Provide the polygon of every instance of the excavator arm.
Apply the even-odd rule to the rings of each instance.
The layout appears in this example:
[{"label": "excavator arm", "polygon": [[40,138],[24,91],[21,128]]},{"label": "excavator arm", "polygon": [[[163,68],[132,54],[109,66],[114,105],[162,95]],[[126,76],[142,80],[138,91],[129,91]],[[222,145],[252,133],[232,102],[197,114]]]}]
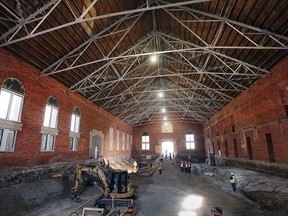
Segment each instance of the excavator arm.
[{"label": "excavator arm", "polygon": [[104,188],[104,192],[106,196],[111,192],[109,186],[107,182],[107,179],[103,171],[98,167],[84,167],[79,165],[76,170],[75,177],[74,179],[75,183],[74,187],[72,188],[72,192],[76,192],[79,188],[79,183],[84,172],[89,172],[96,173],[98,177],[102,183]]},{"label": "excavator arm", "polygon": [[134,191],[131,186],[131,184],[127,182],[128,175],[128,171],[118,170],[113,170],[110,184],[110,186],[108,182],[105,174],[101,168],[97,166],[95,167],[89,167],[81,165],[79,165],[76,170],[74,179],[75,183],[74,187],[72,189],[73,194],[77,196],[77,192],[79,189],[79,184],[81,179],[84,175],[84,173],[96,173],[104,188],[104,191],[105,197],[124,198],[134,197]]}]

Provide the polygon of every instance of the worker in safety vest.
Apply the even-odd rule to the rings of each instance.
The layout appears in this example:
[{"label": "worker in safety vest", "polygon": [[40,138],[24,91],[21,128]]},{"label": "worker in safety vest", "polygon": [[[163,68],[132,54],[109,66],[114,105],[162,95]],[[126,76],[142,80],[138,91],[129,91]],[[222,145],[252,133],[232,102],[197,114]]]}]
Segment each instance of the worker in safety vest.
[{"label": "worker in safety vest", "polygon": [[184,171],[184,164],[182,160],[180,166],[181,173],[185,172]]},{"label": "worker in safety vest", "polygon": [[235,191],[236,193],[236,179],[233,172],[232,174],[231,172],[231,175],[229,179],[230,182],[234,193]]}]

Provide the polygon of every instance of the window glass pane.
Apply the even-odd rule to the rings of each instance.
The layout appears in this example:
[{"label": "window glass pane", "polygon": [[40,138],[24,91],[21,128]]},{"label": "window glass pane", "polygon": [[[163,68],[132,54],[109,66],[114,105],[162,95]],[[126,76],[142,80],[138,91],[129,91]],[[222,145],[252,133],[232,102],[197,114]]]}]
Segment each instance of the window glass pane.
[{"label": "window glass pane", "polygon": [[9,119],[10,120],[15,121],[19,121],[20,111],[21,106],[22,102],[22,97],[16,95],[13,95],[12,99],[13,97],[12,103],[10,108]]},{"label": "window glass pane", "polygon": [[146,136],[146,142],[149,142],[149,136]]},{"label": "window glass pane", "polygon": [[109,149],[112,150],[113,150],[113,128],[114,127],[110,126],[109,137]]},{"label": "window glass pane", "polygon": [[71,122],[70,131],[72,131],[73,132],[75,128],[75,117],[77,117],[73,114],[72,113]]},{"label": "window glass pane", "polygon": [[71,150],[73,150],[73,137],[70,137],[70,141],[69,148]]},{"label": "window glass pane", "polygon": [[146,143],[146,150],[149,150],[150,148],[149,142],[147,145]]},{"label": "window glass pane", "polygon": [[116,147],[118,151],[119,149],[119,145],[120,137],[120,133],[119,129],[117,129],[116,134]]},{"label": "window glass pane", "polygon": [[11,93],[8,92],[4,90],[1,90],[0,95],[0,105],[1,103],[0,110],[0,118],[5,119],[7,118],[8,111],[10,99],[11,97]]},{"label": "window glass pane", "polygon": [[186,149],[190,149],[190,143],[188,142],[186,142]]},{"label": "window glass pane", "polygon": [[51,107],[47,105],[46,105],[45,109],[45,113],[43,126],[48,127],[49,127],[50,118],[51,112],[52,107]]},{"label": "window glass pane", "polygon": [[76,150],[74,151],[78,150],[78,138],[76,136],[74,139],[74,146],[73,150]]},{"label": "window glass pane", "polygon": [[142,136],[142,142],[145,142],[146,139],[144,138],[147,136]]},{"label": "window glass pane", "polygon": [[42,137],[42,150],[45,151],[47,147],[47,141],[48,135],[47,134],[43,134]]},{"label": "window glass pane", "polygon": [[78,116],[76,116],[75,121],[75,132],[79,133],[80,121],[80,117]]},{"label": "window glass pane", "polygon": [[1,150],[2,141],[4,130],[5,129],[0,129],[0,148]]},{"label": "window glass pane", "polygon": [[48,104],[55,107],[59,107],[59,103],[57,99],[54,97],[49,97],[48,102]]},{"label": "window glass pane", "polygon": [[75,151],[77,151],[78,147],[78,138],[76,137],[71,137],[70,140],[70,150]]},{"label": "window glass pane", "polygon": [[54,108],[52,108],[52,113],[50,125],[51,128],[57,128],[57,121],[58,109]]},{"label": "window glass pane", "polygon": [[14,149],[15,137],[16,131],[11,131],[9,130],[8,132],[6,144],[6,151],[13,151]]},{"label": "window glass pane", "polygon": [[51,135],[48,135],[49,139],[48,138],[49,145],[48,146],[48,150],[54,150],[55,136]]},{"label": "window glass pane", "polygon": [[142,144],[142,150],[145,150],[145,144]]},{"label": "window glass pane", "polygon": [[24,88],[22,84],[18,80],[14,79],[8,79],[4,81],[3,84],[4,88],[12,90],[21,94],[24,94]]}]

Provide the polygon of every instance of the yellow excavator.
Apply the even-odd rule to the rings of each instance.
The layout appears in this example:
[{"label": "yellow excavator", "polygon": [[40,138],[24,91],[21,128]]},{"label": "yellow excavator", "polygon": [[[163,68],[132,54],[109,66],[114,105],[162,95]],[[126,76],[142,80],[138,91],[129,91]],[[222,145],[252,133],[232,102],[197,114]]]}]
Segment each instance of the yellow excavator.
[{"label": "yellow excavator", "polygon": [[[99,179],[102,185],[104,192],[104,196],[108,198],[110,198],[109,197],[118,199],[129,198],[133,198],[134,196],[134,191],[131,187],[131,183],[128,183],[128,174],[127,170],[112,170],[106,174],[105,175],[104,169],[99,166],[96,166],[78,165],[76,171],[74,181],[75,179],[75,185],[72,189],[72,191],[74,195],[74,197],[78,196],[79,185],[81,178],[82,178],[84,182],[88,182],[92,175],[93,176],[95,177],[94,173],[98,179]],[[109,174],[108,178],[105,176]]]},{"label": "yellow excavator", "polygon": [[137,170],[135,174],[138,176],[152,176],[155,172],[155,167],[152,166],[154,165],[147,163],[149,162],[138,162],[137,166]]}]

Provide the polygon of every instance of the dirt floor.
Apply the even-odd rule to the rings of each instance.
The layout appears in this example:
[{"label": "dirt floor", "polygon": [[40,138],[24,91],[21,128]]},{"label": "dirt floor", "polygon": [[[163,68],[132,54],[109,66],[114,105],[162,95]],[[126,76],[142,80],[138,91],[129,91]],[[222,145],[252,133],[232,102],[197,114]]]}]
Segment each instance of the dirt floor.
[{"label": "dirt floor", "polygon": [[[147,176],[143,177],[132,175],[130,179],[136,192],[135,207],[134,213],[139,216],[206,216],[211,215],[211,207],[216,206],[223,208],[223,216],[288,216],[288,184],[286,179],[275,177],[237,168],[227,167],[212,167],[205,164],[192,164],[192,173],[181,173],[179,168],[173,164],[169,159],[163,162],[163,171],[160,176],[157,169],[153,176]],[[89,187],[81,195],[82,201],[77,203],[71,200],[71,195],[69,189],[72,183],[69,179],[65,179],[60,182],[54,180],[22,184],[0,190],[0,197],[2,201],[0,204],[1,215],[30,216],[51,216],[68,215],[82,205],[93,198],[100,190],[96,187]],[[236,194],[233,192],[228,179],[231,172],[235,173],[238,183]],[[53,199],[40,201],[36,199],[43,199],[43,194],[50,192]],[[87,204],[87,206],[93,206],[93,201]],[[14,198],[21,196],[21,198]]]}]

